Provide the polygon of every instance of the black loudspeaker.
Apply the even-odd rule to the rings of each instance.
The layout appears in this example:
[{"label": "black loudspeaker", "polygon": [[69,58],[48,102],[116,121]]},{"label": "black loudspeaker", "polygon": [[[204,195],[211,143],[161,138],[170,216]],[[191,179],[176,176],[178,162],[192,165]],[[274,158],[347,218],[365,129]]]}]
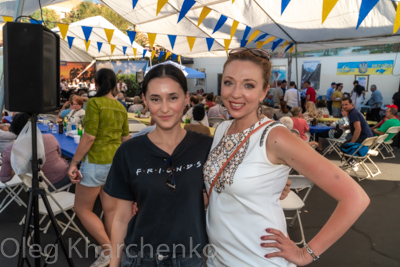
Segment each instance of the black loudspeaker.
[{"label": "black loudspeaker", "polygon": [[41,113],[53,111],[59,108],[60,104],[60,37],[44,26],[37,24],[19,23],[9,22],[3,27],[4,57],[4,74],[5,96],[5,106],[7,110],[32,113]]},{"label": "black loudspeaker", "polygon": [[144,79],[144,73],[141,69],[140,71],[136,72],[136,82],[138,83],[142,83]]}]

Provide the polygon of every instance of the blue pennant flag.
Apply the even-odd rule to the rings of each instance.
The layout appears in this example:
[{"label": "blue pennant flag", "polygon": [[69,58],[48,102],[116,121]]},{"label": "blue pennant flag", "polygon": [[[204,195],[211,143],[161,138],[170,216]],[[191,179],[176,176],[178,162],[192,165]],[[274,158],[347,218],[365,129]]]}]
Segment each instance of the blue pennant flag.
[{"label": "blue pennant flag", "polygon": [[103,43],[99,42],[97,42],[98,52],[100,53],[102,46]]},{"label": "blue pennant flag", "polygon": [[360,25],[363,21],[365,18],[374,7],[379,1],[380,0],[362,0],[361,6],[360,9],[359,16],[356,29],[358,29]]},{"label": "blue pennant flag", "polygon": [[260,41],[266,37],[267,35],[268,37],[268,33],[266,33],[262,35],[254,41],[252,42],[257,43],[259,41]]},{"label": "blue pennant flag", "polygon": [[244,40],[241,40],[240,48],[241,47],[245,47],[247,43],[248,40],[243,39]]},{"label": "blue pennant flag", "polygon": [[284,40],[282,39],[280,39],[274,42],[273,43],[272,48],[271,48],[273,52],[279,44]]},{"label": "blue pennant flag", "polygon": [[40,24],[40,25],[44,22],[41,20],[29,19],[30,23],[33,24]]},{"label": "blue pennant flag", "polygon": [[291,44],[286,48],[284,52],[286,52],[295,44],[293,43]]},{"label": "blue pennant flag", "polygon": [[245,40],[250,32],[251,31],[251,27],[248,26],[247,25],[243,35],[242,40]]},{"label": "blue pennant flag", "polygon": [[127,47],[126,46],[122,46],[123,50],[123,53],[125,56],[126,52]]},{"label": "blue pennant flag", "polygon": [[174,48],[175,43],[176,39],[177,36],[175,35],[168,35],[168,37],[170,41],[171,46],[171,50],[175,49]]},{"label": "blue pennant flag", "polygon": [[127,34],[131,42],[131,46],[133,42],[134,42],[136,34],[136,31],[127,31]]},{"label": "blue pennant flag", "polygon": [[212,33],[215,33],[217,31],[223,26],[227,19],[227,16],[221,14],[221,15]]},{"label": "blue pennant flag", "polygon": [[138,0],[132,0],[132,2],[133,8],[131,9],[135,9],[135,7],[138,2]]},{"label": "blue pennant flag", "polygon": [[73,41],[75,37],[73,37],[67,36],[68,44],[69,44],[69,48],[71,49],[73,42]]},{"label": "blue pennant flag", "polygon": [[83,26],[81,26],[85,37],[86,42],[90,41],[89,40],[89,38],[91,34],[93,27]]},{"label": "blue pennant flag", "polygon": [[174,54],[173,53],[172,60],[174,60],[178,57],[176,56],[178,55]]},{"label": "blue pennant flag", "polygon": [[281,5],[281,16],[289,3],[290,1],[290,0],[282,0]]},{"label": "blue pennant flag", "polygon": [[158,58],[159,62],[165,53],[164,51],[160,51],[160,53]]},{"label": "blue pennant flag", "polygon": [[143,54],[142,58],[144,58],[147,51],[146,49],[143,49]]},{"label": "blue pennant flag", "polygon": [[214,38],[206,38],[208,49],[208,51],[210,51],[214,42]]},{"label": "blue pennant flag", "polygon": [[180,21],[187,13],[193,6],[196,2],[195,0],[184,0],[179,16],[178,20],[178,24]]}]

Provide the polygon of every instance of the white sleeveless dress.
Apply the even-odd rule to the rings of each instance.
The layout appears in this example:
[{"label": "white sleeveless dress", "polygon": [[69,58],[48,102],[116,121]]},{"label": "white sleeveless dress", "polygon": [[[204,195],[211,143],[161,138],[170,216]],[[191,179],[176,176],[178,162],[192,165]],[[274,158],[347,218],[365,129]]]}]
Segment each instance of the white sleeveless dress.
[{"label": "white sleeveless dress", "polygon": [[[209,203],[206,221],[209,240],[215,249],[216,257],[208,257],[207,266],[213,267],[220,266],[239,267],[252,266],[296,266],[284,259],[277,257],[268,259],[263,256],[278,250],[274,248],[264,248],[260,246],[261,241],[260,237],[267,234],[266,228],[275,228],[287,235],[285,218],[279,198],[288,178],[290,167],[282,165],[274,165],[268,160],[265,143],[271,128],[283,126],[282,124],[273,125],[267,132],[265,126],[252,135],[232,159],[220,176],[213,189]],[[231,135],[225,135],[233,121],[226,121],[219,125],[215,134],[210,154],[204,166],[205,184],[208,192],[214,177],[230,155],[251,130],[257,127],[259,123],[242,132]],[[263,123],[269,119],[265,118],[260,122]]]}]

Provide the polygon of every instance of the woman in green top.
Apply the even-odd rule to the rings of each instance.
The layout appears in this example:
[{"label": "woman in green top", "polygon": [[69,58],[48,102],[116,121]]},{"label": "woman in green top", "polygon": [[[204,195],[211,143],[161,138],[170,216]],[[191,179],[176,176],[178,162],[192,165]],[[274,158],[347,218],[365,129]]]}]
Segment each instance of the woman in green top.
[{"label": "woman in green top", "polygon": [[[127,112],[125,108],[119,101],[115,99],[112,93],[116,85],[116,75],[111,69],[102,69],[97,72],[95,79],[97,94],[87,102],[86,108],[86,112],[83,122],[85,126],[82,138],[72,159],[68,174],[72,182],[76,184],[75,201],[75,211],[81,222],[90,234],[102,245],[103,253],[92,266],[104,266],[109,260],[109,256],[111,225],[113,218],[115,199],[104,193],[103,188],[115,153],[121,143],[129,139],[129,130]],[[104,213],[105,225],[93,211],[93,207],[98,195],[100,196]],[[77,165],[82,160],[81,173],[77,170]]]}]

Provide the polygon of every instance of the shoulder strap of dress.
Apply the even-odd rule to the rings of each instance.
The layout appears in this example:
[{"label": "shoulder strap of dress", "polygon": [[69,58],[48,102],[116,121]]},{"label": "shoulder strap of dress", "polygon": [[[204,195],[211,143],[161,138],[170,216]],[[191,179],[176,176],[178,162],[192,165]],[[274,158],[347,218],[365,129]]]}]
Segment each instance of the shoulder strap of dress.
[{"label": "shoulder strap of dress", "polygon": [[261,136],[260,141],[260,146],[262,146],[264,142],[263,141],[267,132],[274,126],[282,123],[278,122],[280,121],[275,121],[273,122],[268,125],[267,126],[264,130]]}]

